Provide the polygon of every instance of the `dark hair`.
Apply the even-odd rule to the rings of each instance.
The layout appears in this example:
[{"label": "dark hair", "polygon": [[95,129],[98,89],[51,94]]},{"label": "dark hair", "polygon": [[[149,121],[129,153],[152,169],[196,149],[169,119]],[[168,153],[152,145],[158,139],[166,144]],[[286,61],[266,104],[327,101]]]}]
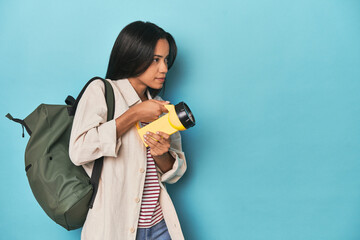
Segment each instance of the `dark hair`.
[{"label": "dark hair", "polygon": [[[166,39],[169,44],[168,69],[170,69],[174,62],[177,54],[177,49],[175,41],[171,34],[154,24],[150,22],[137,21],[127,25],[119,34],[114,44],[110,57],[107,71],[106,78],[114,80],[139,76],[146,71],[146,70],[151,64],[153,60],[153,56],[156,45],[159,39]],[[153,89],[149,88],[152,97],[156,96],[161,90]]]}]

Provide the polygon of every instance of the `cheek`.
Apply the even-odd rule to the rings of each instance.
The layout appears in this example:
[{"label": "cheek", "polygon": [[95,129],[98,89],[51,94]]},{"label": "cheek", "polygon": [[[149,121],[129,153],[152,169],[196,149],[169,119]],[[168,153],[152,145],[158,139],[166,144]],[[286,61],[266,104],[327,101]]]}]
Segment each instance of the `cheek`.
[{"label": "cheek", "polygon": [[144,82],[151,81],[155,78],[157,73],[157,69],[156,66],[152,65],[150,65],[146,71],[142,74],[141,75],[139,78],[140,79]]},{"label": "cheek", "polygon": [[143,76],[143,81],[148,82],[152,80],[153,79],[152,74],[148,72],[148,73]]},{"label": "cheek", "polygon": [[155,68],[150,68],[152,69],[148,69],[146,72],[146,75],[147,79],[151,80],[155,77],[157,72]]}]

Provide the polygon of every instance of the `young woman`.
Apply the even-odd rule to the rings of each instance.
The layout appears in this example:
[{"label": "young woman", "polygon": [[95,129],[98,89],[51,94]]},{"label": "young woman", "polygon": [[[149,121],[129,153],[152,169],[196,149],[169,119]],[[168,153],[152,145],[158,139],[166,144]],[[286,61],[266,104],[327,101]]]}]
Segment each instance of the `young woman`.
[{"label": "young woman", "polygon": [[89,210],[82,232],[82,239],[110,240],[141,239],[184,239],[175,209],[163,183],[176,183],[186,170],[185,156],[182,151],[180,134],[176,133],[170,136],[162,132],[153,133],[149,132],[144,137],[149,147],[147,149],[137,134],[136,123],[145,124],[154,120],[167,111],[164,105],[169,103],[157,96],[165,84],[167,71],[173,65],[177,52],[177,47],[172,36],[153,23],[137,21],[126,26],[120,33],[112,49],[106,77],[114,89],[115,101],[115,120],[107,121],[107,110],[104,94],[104,84],[100,80],[92,82],[83,95],[78,105],[74,119],[69,148],[70,156],[74,164],[83,166],[87,173],[91,175],[94,160],[104,155],[104,163],[97,193],[93,208]]}]

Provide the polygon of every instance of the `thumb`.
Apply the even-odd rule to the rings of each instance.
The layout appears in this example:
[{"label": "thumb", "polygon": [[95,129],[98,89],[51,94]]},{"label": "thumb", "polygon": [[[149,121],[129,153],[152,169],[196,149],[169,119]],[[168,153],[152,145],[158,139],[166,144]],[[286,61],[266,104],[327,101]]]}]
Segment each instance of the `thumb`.
[{"label": "thumb", "polygon": [[166,104],[162,105],[161,104],[161,109],[163,113],[167,113],[168,111],[166,107],[164,105]]}]

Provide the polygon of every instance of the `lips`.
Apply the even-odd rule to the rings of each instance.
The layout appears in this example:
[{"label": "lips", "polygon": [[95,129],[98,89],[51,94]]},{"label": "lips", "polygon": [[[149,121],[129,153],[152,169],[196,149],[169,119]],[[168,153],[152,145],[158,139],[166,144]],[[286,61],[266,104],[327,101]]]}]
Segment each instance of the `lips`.
[{"label": "lips", "polygon": [[157,78],[155,79],[161,82],[164,82],[165,80],[165,78]]}]

